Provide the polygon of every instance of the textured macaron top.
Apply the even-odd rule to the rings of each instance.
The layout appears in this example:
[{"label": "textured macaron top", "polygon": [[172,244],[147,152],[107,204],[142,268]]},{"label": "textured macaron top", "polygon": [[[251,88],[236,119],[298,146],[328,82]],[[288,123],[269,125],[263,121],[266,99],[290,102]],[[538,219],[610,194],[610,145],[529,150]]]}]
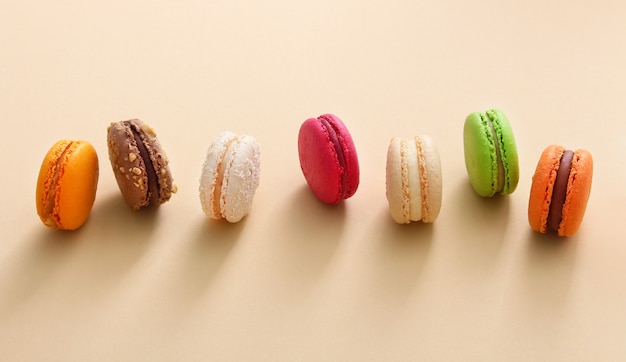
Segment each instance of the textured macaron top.
[{"label": "textured macaron top", "polygon": [[201,205],[205,214],[214,219],[225,219],[230,222],[238,222],[247,214],[251,208],[254,195],[260,183],[260,149],[257,142],[253,137],[245,135],[237,135],[231,132],[222,132],[212,143],[209,148],[203,165],[199,189]]},{"label": "textured macaron top", "polygon": [[358,159],[355,146],[349,131],[344,124],[337,116],[330,114],[324,114],[316,118],[309,118],[301,126],[298,138],[298,149],[301,169],[309,187],[320,200],[326,203],[335,204],[354,195],[359,185],[360,175]]},{"label": "textured macaron top", "polygon": [[392,218],[398,223],[409,223],[413,221],[421,221],[427,223],[433,222],[440,213],[442,192],[442,178],[439,154],[430,137],[426,136],[417,136],[410,140],[395,137],[391,139],[387,154],[386,175],[386,193]]},{"label": "textured macaron top", "polygon": [[169,161],[157,138],[155,131],[146,123],[137,119],[110,123],[107,137],[109,157],[120,190],[126,202],[135,210],[149,206],[155,207],[167,202],[176,190],[169,166]]},{"label": "textured macaron top", "polygon": [[86,221],[94,203],[99,175],[99,169],[97,153],[88,141],[63,139],[55,143],[48,151],[41,165],[36,190],[36,204],[37,212],[42,222],[49,227],[66,230],[74,230],[81,226]]},{"label": "textured macaron top", "polygon": [[519,166],[517,149],[511,126],[503,111],[492,109],[484,113],[476,112],[467,115],[464,126],[464,148],[466,169],[473,188],[479,195],[487,197],[492,196],[497,193],[510,194],[516,189],[519,179]]},{"label": "textured macaron top", "polygon": [[593,160],[589,150],[579,149],[574,151],[566,150],[563,146],[551,145],[543,151],[532,179],[532,185],[529,199],[528,218],[532,229],[542,233],[553,231],[562,236],[570,236],[577,232],[582,222],[590,193],[593,171]]}]

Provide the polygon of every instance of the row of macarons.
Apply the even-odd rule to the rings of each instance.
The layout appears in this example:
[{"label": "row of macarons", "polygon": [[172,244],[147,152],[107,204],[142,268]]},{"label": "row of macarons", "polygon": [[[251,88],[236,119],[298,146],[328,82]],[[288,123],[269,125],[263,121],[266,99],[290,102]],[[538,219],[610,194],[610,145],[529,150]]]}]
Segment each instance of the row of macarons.
[{"label": "row of macarons", "polygon": [[[561,146],[550,145],[542,153],[533,176],[528,209],[529,222],[532,229],[542,233],[553,232],[563,236],[574,235],[582,222],[591,188],[593,165],[591,154],[586,149],[568,150]],[[37,214],[45,225],[56,229],[73,230],[83,225],[89,215],[95,199],[99,174],[98,157],[94,148],[88,141],[63,139],[55,143],[45,156],[41,166],[36,189]],[[177,190],[172,177],[167,156],[154,131],[146,122],[136,119],[110,123],[107,132],[107,143],[109,158],[118,186],[125,201],[134,210],[157,207],[168,201]],[[199,192],[202,209],[209,218],[238,222],[249,213],[260,179],[260,149],[255,137],[222,131],[209,146],[200,177]],[[442,179],[440,159],[436,145],[429,136],[419,135],[409,139],[393,137],[388,147],[386,169],[386,194],[391,216],[399,225],[417,221],[431,223],[438,217],[442,200]],[[349,130],[340,118],[332,114],[324,114],[316,118],[309,118],[301,125],[298,136],[298,152],[301,169],[309,189],[322,203],[337,204],[354,195],[359,187],[360,174],[357,151]],[[491,197],[497,194],[507,195],[515,191],[519,178],[518,152],[511,125],[502,110],[492,109],[485,112],[473,112],[466,117],[463,133],[466,170],[473,189],[480,196]]]},{"label": "row of macarons", "polygon": [[[552,232],[562,236],[570,236],[576,233],[582,222],[590,193],[593,171],[593,160],[589,151],[584,149],[568,150],[558,145],[550,145],[542,152],[532,179],[528,208],[528,218],[531,228],[542,233]],[[435,221],[440,212],[442,200],[442,178],[440,158],[436,145],[429,136],[419,135],[408,139],[397,137],[392,138],[388,147],[386,165],[386,194],[391,216],[397,223],[402,224],[418,221],[429,223]],[[339,118],[331,114],[326,114],[316,118],[307,119],[300,129],[298,143],[300,164],[309,187],[318,198],[325,203],[334,204],[352,196],[356,192],[359,182],[359,167],[356,149],[347,127]],[[517,147],[512,127],[503,111],[491,108],[485,112],[473,112],[466,117],[463,130],[465,164],[470,183],[477,194],[483,197],[492,197],[497,194],[508,195],[516,190],[520,176]]]}]

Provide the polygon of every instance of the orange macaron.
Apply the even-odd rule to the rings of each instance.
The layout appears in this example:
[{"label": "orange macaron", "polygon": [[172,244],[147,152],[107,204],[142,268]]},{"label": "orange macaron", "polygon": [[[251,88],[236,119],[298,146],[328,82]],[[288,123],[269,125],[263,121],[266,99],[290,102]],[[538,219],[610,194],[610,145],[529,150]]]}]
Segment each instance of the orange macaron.
[{"label": "orange macaron", "polygon": [[49,227],[65,230],[73,230],[79,228],[87,220],[93,205],[95,198],[99,173],[98,157],[94,147],[88,142],[80,140],[70,140],[64,139],[57,142],[50,148],[43,161],[39,173],[36,191],[36,204],[37,212],[42,222]]},{"label": "orange macaron", "polygon": [[555,232],[560,236],[571,236],[577,232],[583,220],[591,188],[593,172],[593,160],[590,152],[584,149],[579,149],[574,151],[568,150],[561,146],[551,145],[544,150],[537,165],[532,181],[528,210],[528,216],[530,225],[533,230],[543,233],[550,231]]}]

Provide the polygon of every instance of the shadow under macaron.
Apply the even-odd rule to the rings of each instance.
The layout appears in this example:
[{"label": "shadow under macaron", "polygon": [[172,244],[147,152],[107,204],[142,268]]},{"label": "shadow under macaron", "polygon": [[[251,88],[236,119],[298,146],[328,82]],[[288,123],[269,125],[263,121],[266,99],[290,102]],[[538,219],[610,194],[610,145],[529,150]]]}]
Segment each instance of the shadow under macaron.
[{"label": "shadow under macaron", "polygon": [[176,283],[170,287],[175,289],[179,300],[187,307],[193,302],[198,302],[210,287],[212,282],[219,274],[232,252],[239,239],[245,223],[245,219],[237,223],[230,223],[225,220],[214,220],[203,216],[196,222],[188,237],[183,238],[177,254],[173,256],[173,262],[169,264],[174,268],[170,273],[179,276],[170,278]]},{"label": "shadow under macaron", "polygon": [[198,223],[197,237],[194,239],[200,243],[203,243],[208,240],[220,242],[221,241],[234,244],[238,239],[246,223],[247,215],[240,221],[235,223],[231,223],[224,219],[215,220],[205,216]]},{"label": "shadow under macaron", "polygon": [[532,310],[534,315],[547,320],[552,320],[560,318],[570,300],[570,296],[578,246],[578,239],[575,235],[571,237],[560,237],[555,233],[549,233],[543,234],[536,232],[529,227],[525,253],[520,269],[516,273],[520,281],[513,283],[515,287],[515,298]]},{"label": "shadow under macaron", "polygon": [[436,221],[432,223],[425,223],[420,221],[403,224],[396,223],[391,216],[388,209],[385,209],[384,214],[380,216],[381,224],[377,226],[381,228],[381,232],[386,235],[388,239],[396,244],[411,243],[410,245],[414,245],[415,242],[422,242],[422,244],[428,245],[432,242]]},{"label": "shadow under macaron", "polygon": [[452,209],[454,226],[456,230],[455,235],[463,235],[455,240],[449,241],[455,244],[450,248],[457,253],[458,265],[467,269],[467,273],[490,272],[496,264],[504,242],[509,220],[510,208],[510,196],[497,194],[492,197],[480,197],[474,190],[467,179],[457,185],[452,191],[451,196],[447,197],[446,207]]},{"label": "shadow under macaron", "polygon": [[349,200],[343,200],[336,204],[326,204],[319,200],[315,196],[307,186],[303,185],[291,195],[289,208],[285,210],[285,215],[293,224],[298,231],[306,231],[308,236],[313,239],[320,240],[340,240],[345,225],[346,213],[346,204]]},{"label": "shadow under macaron", "polygon": [[377,290],[381,292],[370,297],[377,297],[379,301],[395,308],[403,307],[411,296],[419,286],[420,280],[428,263],[437,227],[436,223],[413,222],[408,224],[399,224],[394,221],[386,207],[368,229],[368,239],[362,242],[368,245],[363,264],[363,271],[358,273],[366,291]]},{"label": "shadow under macaron", "polygon": [[88,232],[89,238],[81,241],[77,249],[75,259],[76,267],[84,271],[84,283],[94,282],[91,288],[94,293],[104,291],[121,280],[130,272],[151,246],[159,216],[158,209],[150,209],[134,211],[127,205],[119,194],[115,193],[97,201],[93,209],[85,231]]},{"label": "shadow under macaron", "polygon": [[119,192],[115,192],[109,195],[103,200],[98,200],[95,204],[90,218],[94,218],[99,227],[110,228],[114,230],[126,230],[147,237],[149,237],[154,229],[154,225],[159,217],[159,207],[145,207],[138,210],[132,210],[130,206],[126,203]]},{"label": "shadow under macaron", "polygon": [[[37,298],[40,292],[56,277],[57,273],[67,262],[71,257],[72,253],[78,248],[80,240],[84,232],[81,228],[73,231],[59,230],[46,227],[40,223],[24,239],[19,241],[17,249],[11,251],[11,258],[6,258],[3,267],[3,272],[0,276],[0,311],[6,313],[8,317],[15,314],[21,306],[28,305],[31,300]],[[0,313],[0,320],[4,316]]]},{"label": "shadow under macaron", "polygon": [[[73,288],[72,297],[67,303],[96,300],[111,290],[133,267],[144,254],[148,247],[157,217],[156,210],[138,213],[131,210],[124,202],[121,196],[117,193],[99,200],[94,204],[89,217],[81,227],[73,231],[58,230],[42,226],[20,243],[20,247],[12,258],[14,265],[9,265],[11,280],[4,283],[0,294],[4,295],[0,303],[21,305],[38,296],[38,292],[58,278],[61,283],[68,277],[67,273],[71,270]],[[62,270],[65,274],[59,276]]]},{"label": "shadow under macaron", "polygon": [[294,287],[306,289],[312,285],[326,269],[338,249],[344,230],[346,218],[346,199],[335,205],[329,205],[318,200],[307,186],[303,185],[285,198],[287,202],[279,208],[276,218],[280,224],[275,228],[281,231],[276,233],[274,243],[279,244],[272,248],[280,251],[280,255],[276,258],[275,266],[283,270],[278,274],[285,278],[285,282]]}]

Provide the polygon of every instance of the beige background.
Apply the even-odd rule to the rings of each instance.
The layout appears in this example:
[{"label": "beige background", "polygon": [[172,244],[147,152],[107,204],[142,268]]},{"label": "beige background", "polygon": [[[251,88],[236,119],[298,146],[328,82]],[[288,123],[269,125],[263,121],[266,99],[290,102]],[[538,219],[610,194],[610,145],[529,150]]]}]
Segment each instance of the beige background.
[{"label": "beige background", "polygon": [[[626,244],[622,233],[626,150],[625,102],[626,94],[626,8],[621,1],[429,1],[133,1],[1,1],[0,6],[0,109],[3,167],[0,221],[0,350],[1,360],[152,360],[622,360],[626,354]],[[526,217],[531,177],[541,151],[551,143],[591,150],[595,160],[595,178],[585,220],[577,236],[565,240],[530,231]],[[77,232],[59,232],[45,228],[36,216],[34,198],[36,178],[44,153],[59,138],[80,138],[92,142],[99,153],[101,173],[97,197],[89,221]],[[153,125],[168,153],[179,193],[156,212],[132,213],[122,201],[108,162],[105,137],[108,123],[135,116]],[[250,216],[237,225],[205,221],[197,196],[201,165],[211,140],[223,129],[255,136],[263,149],[261,181]],[[435,224],[396,225],[388,214],[384,181],[386,149],[391,136],[408,136],[430,134],[440,150],[444,180],[443,209]],[[309,192],[299,169],[296,140],[301,121],[328,112],[338,114],[350,128],[359,153],[362,182],[356,195],[337,207],[322,206]],[[503,108],[512,122],[520,154],[520,184],[511,196],[481,199],[470,189],[463,162],[462,125],[466,114],[492,107]]]}]

